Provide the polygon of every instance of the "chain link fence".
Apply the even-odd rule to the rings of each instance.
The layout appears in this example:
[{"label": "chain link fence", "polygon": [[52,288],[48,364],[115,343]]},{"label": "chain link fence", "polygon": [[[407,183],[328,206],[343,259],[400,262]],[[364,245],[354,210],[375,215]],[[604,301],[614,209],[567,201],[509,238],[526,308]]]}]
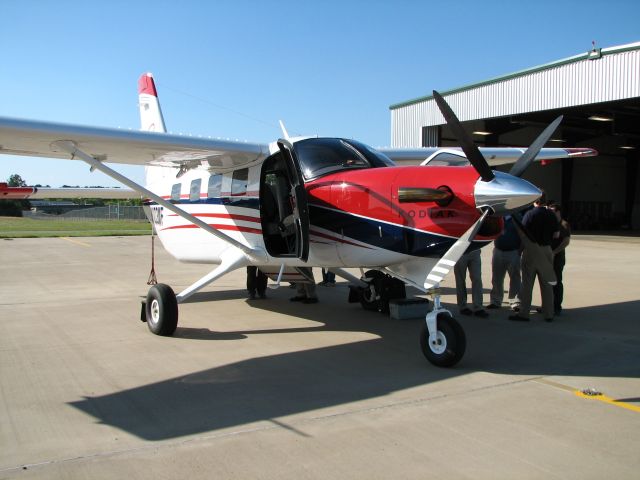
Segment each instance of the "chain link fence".
[{"label": "chain link fence", "polygon": [[108,220],[131,220],[148,221],[142,206],[132,206],[106,205],[108,206],[77,209],[68,211],[58,215],[53,215],[40,212],[31,212],[28,216],[32,218],[41,218],[65,220],[97,221]]}]

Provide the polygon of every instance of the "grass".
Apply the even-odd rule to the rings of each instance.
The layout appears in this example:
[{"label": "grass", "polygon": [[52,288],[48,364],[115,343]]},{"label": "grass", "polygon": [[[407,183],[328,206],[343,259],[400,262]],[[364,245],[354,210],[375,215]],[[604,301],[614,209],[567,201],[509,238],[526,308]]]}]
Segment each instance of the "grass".
[{"label": "grass", "polygon": [[112,236],[135,235],[145,235],[151,233],[151,226],[147,221],[111,220],[88,221],[74,220],[36,219],[12,217],[0,217],[0,238],[32,238],[43,237]]}]

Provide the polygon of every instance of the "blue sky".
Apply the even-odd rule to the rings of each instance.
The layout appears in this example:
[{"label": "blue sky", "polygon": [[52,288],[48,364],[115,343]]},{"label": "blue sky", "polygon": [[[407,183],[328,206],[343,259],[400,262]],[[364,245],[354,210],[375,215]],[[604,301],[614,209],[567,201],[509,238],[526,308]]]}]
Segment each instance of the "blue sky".
[{"label": "blue sky", "polygon": [[[354,138],[374,146],[390,145],[390,105],[440,90],[446,90],[582,53],[590,48],[593,39],[602,48],[640,41],[640,3],[635,0],[589,1],[407,1],[325,1],[321,2],[255,1],[70,1],[0,0],[0,115],[96,126],[139,128],[137,105],[137,79],[144,71],[154,72],[167,127],[171,132],[264,142],[274,141],[280,134],[277,120],[282,119],[290,133]],[[0,181],[17,172],[30,184],[116,186],[114,181],[80,162],[0,156]],[[142,168],[117,166],[120,171],[142,182]]]}]

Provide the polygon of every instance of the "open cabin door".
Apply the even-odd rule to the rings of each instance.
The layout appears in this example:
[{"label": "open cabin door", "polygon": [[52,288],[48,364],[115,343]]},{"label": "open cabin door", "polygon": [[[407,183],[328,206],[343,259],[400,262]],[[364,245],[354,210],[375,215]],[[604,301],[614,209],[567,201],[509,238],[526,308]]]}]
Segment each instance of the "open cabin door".
[{"label": "open cabin door", "polygon": [[296,258],[307,261],[309,253],[309,213],[304,182],[294,149],[290,142],[281,139],[277,143],[280,151],[265,160],[262,168],[260,184],[260,204],[264,243],[268,253],[273,257]]}]

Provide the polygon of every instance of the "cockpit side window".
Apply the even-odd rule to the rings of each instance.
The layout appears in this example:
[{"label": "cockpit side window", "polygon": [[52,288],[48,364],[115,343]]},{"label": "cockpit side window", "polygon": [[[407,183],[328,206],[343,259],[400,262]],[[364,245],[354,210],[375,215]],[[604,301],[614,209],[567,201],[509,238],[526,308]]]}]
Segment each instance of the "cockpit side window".
[{"label": "cockpit side window", "polygon": [[329,138],[323,138],[321,139],[310,139],[299,141],[294,144],[294,150],[299,161],[301,170],[305,179],[309,180],[335,171],[356,168],[370,168],[371,165],[364,155],[354,146],[341,139]]}]

